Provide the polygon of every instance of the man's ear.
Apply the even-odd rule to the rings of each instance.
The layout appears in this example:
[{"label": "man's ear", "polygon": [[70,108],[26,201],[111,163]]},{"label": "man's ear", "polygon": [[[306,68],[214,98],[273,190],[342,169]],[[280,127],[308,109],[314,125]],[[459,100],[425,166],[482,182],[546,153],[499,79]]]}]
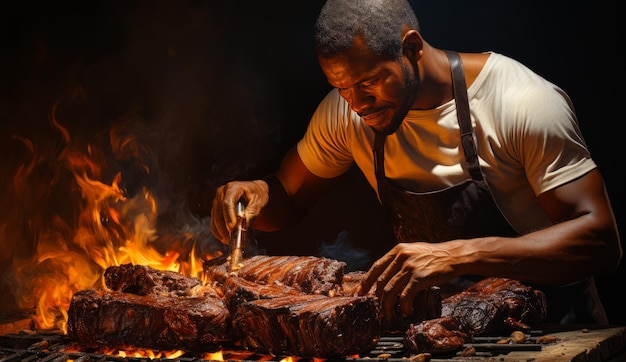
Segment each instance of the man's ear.
[{"label": "man's ear", "polygon": [[411,29],[406,32],[403,36],[403,55],[407,57],[412,60],[416,61],[420,59],[422,54],[423,43],[423,39],[420,34],[417,30]]}]

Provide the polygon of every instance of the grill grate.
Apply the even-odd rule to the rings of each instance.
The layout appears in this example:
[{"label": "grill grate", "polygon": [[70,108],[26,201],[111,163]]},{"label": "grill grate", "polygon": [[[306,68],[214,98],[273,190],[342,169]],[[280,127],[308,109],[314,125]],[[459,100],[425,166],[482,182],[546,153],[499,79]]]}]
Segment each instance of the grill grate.
[{"label": "grill grate", "polygon": [[[60,332],[37,332],[23,331],[21,332],[0,336],[0,362],[32,361],[55,362],[144,362],[165,361],[196,362],[212,360],[206,355],[199,355],[186,352],[178,357],[148,357],[118,356],[79,348],[74,341]],[[417,356],[411,356],[405,350],[403,345],[402,336],[383,336],[375,348],[367,353],[354,357],[347,357],[339,360],[355,362],[373,361],[406,362],[426,360],[434,362],[468,360],[457,353],[432,356],[428,359],[421,359]],[[475,352],[471,360],[493,360],[494,356],[506,354],[512,351],[541,351],[541,344],[535,342],[538,335],[542,335],[542,331],[531,331],[527,342],[519,344],[502,344],[496,343],[506,337],[487,337],[479,336],[472,342],[463,347],[473,347]],[[238,361],[281,361],[287,357],[259,355],[246,351],[222,350],[222,358],[213,360]],[[297,358],[293,361],[303,362],[313,361],[317,359]]]}]

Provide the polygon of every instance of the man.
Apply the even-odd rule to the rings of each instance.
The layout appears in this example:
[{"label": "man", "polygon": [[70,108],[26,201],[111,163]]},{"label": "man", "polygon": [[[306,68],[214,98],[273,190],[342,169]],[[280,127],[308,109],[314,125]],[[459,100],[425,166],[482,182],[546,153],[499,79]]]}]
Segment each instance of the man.
[{"label": "man", "polygon": [[453,284],[478,277],[496,276],[516,279],[537,286],[547,293],[549,322],[609,323],[596,292],[593,275],[615,271],[623,255],[616,224],[601,175],[588,151],[568,96],[560,89],[516,61],[495,52],[458,53],[435,48],[422,38],[415,14],[406,0],[327,0],[315,24],[315,49],[321,68],[334,89],[320,103],[303,138],[285,156],[277,173],[263,180],[231,182],[218,188],[213,202],[211,230],[225,244],[235,223],[235,203],[242,198],[246,204],[245,216],[255,230],[274,231],[299,221],[308,208],[336,182],[354,163],[361,169],[390,217],[398,243],[372,265],[360,285],[361,295],[375,286],[385,318],[390,321],[397,305],[404,316],[412,314],[412,301],[418,292],[431,286]]}]

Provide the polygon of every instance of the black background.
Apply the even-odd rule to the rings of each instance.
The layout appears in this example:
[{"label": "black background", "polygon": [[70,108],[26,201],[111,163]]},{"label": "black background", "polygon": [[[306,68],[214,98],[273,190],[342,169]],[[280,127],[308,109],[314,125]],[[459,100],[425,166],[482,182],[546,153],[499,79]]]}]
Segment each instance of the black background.
[{"label": "black background", "polygon": [[[50,137],[49,113],[54,104],[61,104],[56,115],[71,133],[95,138],[115,123],[132,120],[154,152],[153,166],[160,171],[157,176],[135,175],[126,185],[130,191],[143,183],[165,184],[174,205],[200,217],[208,217],[215,186],[232,179],[261,177],[276,167],[283,153],[301,137],[313,109],[329,89],[318,66],[311,45],[312,24],[323,1],[284,2],[236,1],[99,1],[3,2],[1,6],[0,95],[0,165],[2,190],[9,190],[11,176],[25,158],[23,148],[13,136],[18,135],[38,141]],[[516,58],[569,93],[575,105],[586,141],[605,178],[620,229],[624,230],[624,193],[621,182],[623,145],[618,129],[623,118],[620,106],[623,101],[623,60],[616,56],[624,51],[624,39],[617,30],[617,11],[614,5],[584,1],[430,1],[414,1],[424,38],[436,47],[467,51],[495,51]],[[326,254],[350,259],[352,268],[363,268],[385,249],[380,242],[390,237],[388,231],[374,222],[381,215],[373,194],[357,171],[353,169],[329,196],[320,201],[301,225],[276,233],[256,235],[259,247],[272,254]],[[626,325],[626,315],[618,295],[625,274],[623,266],[615,274],[598,276],[599,286],[612,324]],[[12,212],[10,203],[0,201],[2,222]],[[3,244],[17,242],[2,239]]]}]

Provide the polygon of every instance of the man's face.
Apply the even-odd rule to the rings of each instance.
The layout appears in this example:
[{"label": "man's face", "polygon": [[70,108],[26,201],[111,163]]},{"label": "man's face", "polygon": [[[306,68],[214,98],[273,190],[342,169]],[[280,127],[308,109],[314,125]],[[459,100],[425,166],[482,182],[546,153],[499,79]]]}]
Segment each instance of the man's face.
[{"label": "man's face", "polygon": [[388,57],[373,54],[358,38],[351,50],[341,55],[330,58],[319,57],[320,65],[330,84],[338,89],[339,93],[350,105],[353,111],[359,115],[363,121],[377,132],[387,134],[395,132],[410,109],[417,95],[419,87],[419,81],[416,75],[416,68],[411,69],[404,57],[402,61],[389,59]]}]

